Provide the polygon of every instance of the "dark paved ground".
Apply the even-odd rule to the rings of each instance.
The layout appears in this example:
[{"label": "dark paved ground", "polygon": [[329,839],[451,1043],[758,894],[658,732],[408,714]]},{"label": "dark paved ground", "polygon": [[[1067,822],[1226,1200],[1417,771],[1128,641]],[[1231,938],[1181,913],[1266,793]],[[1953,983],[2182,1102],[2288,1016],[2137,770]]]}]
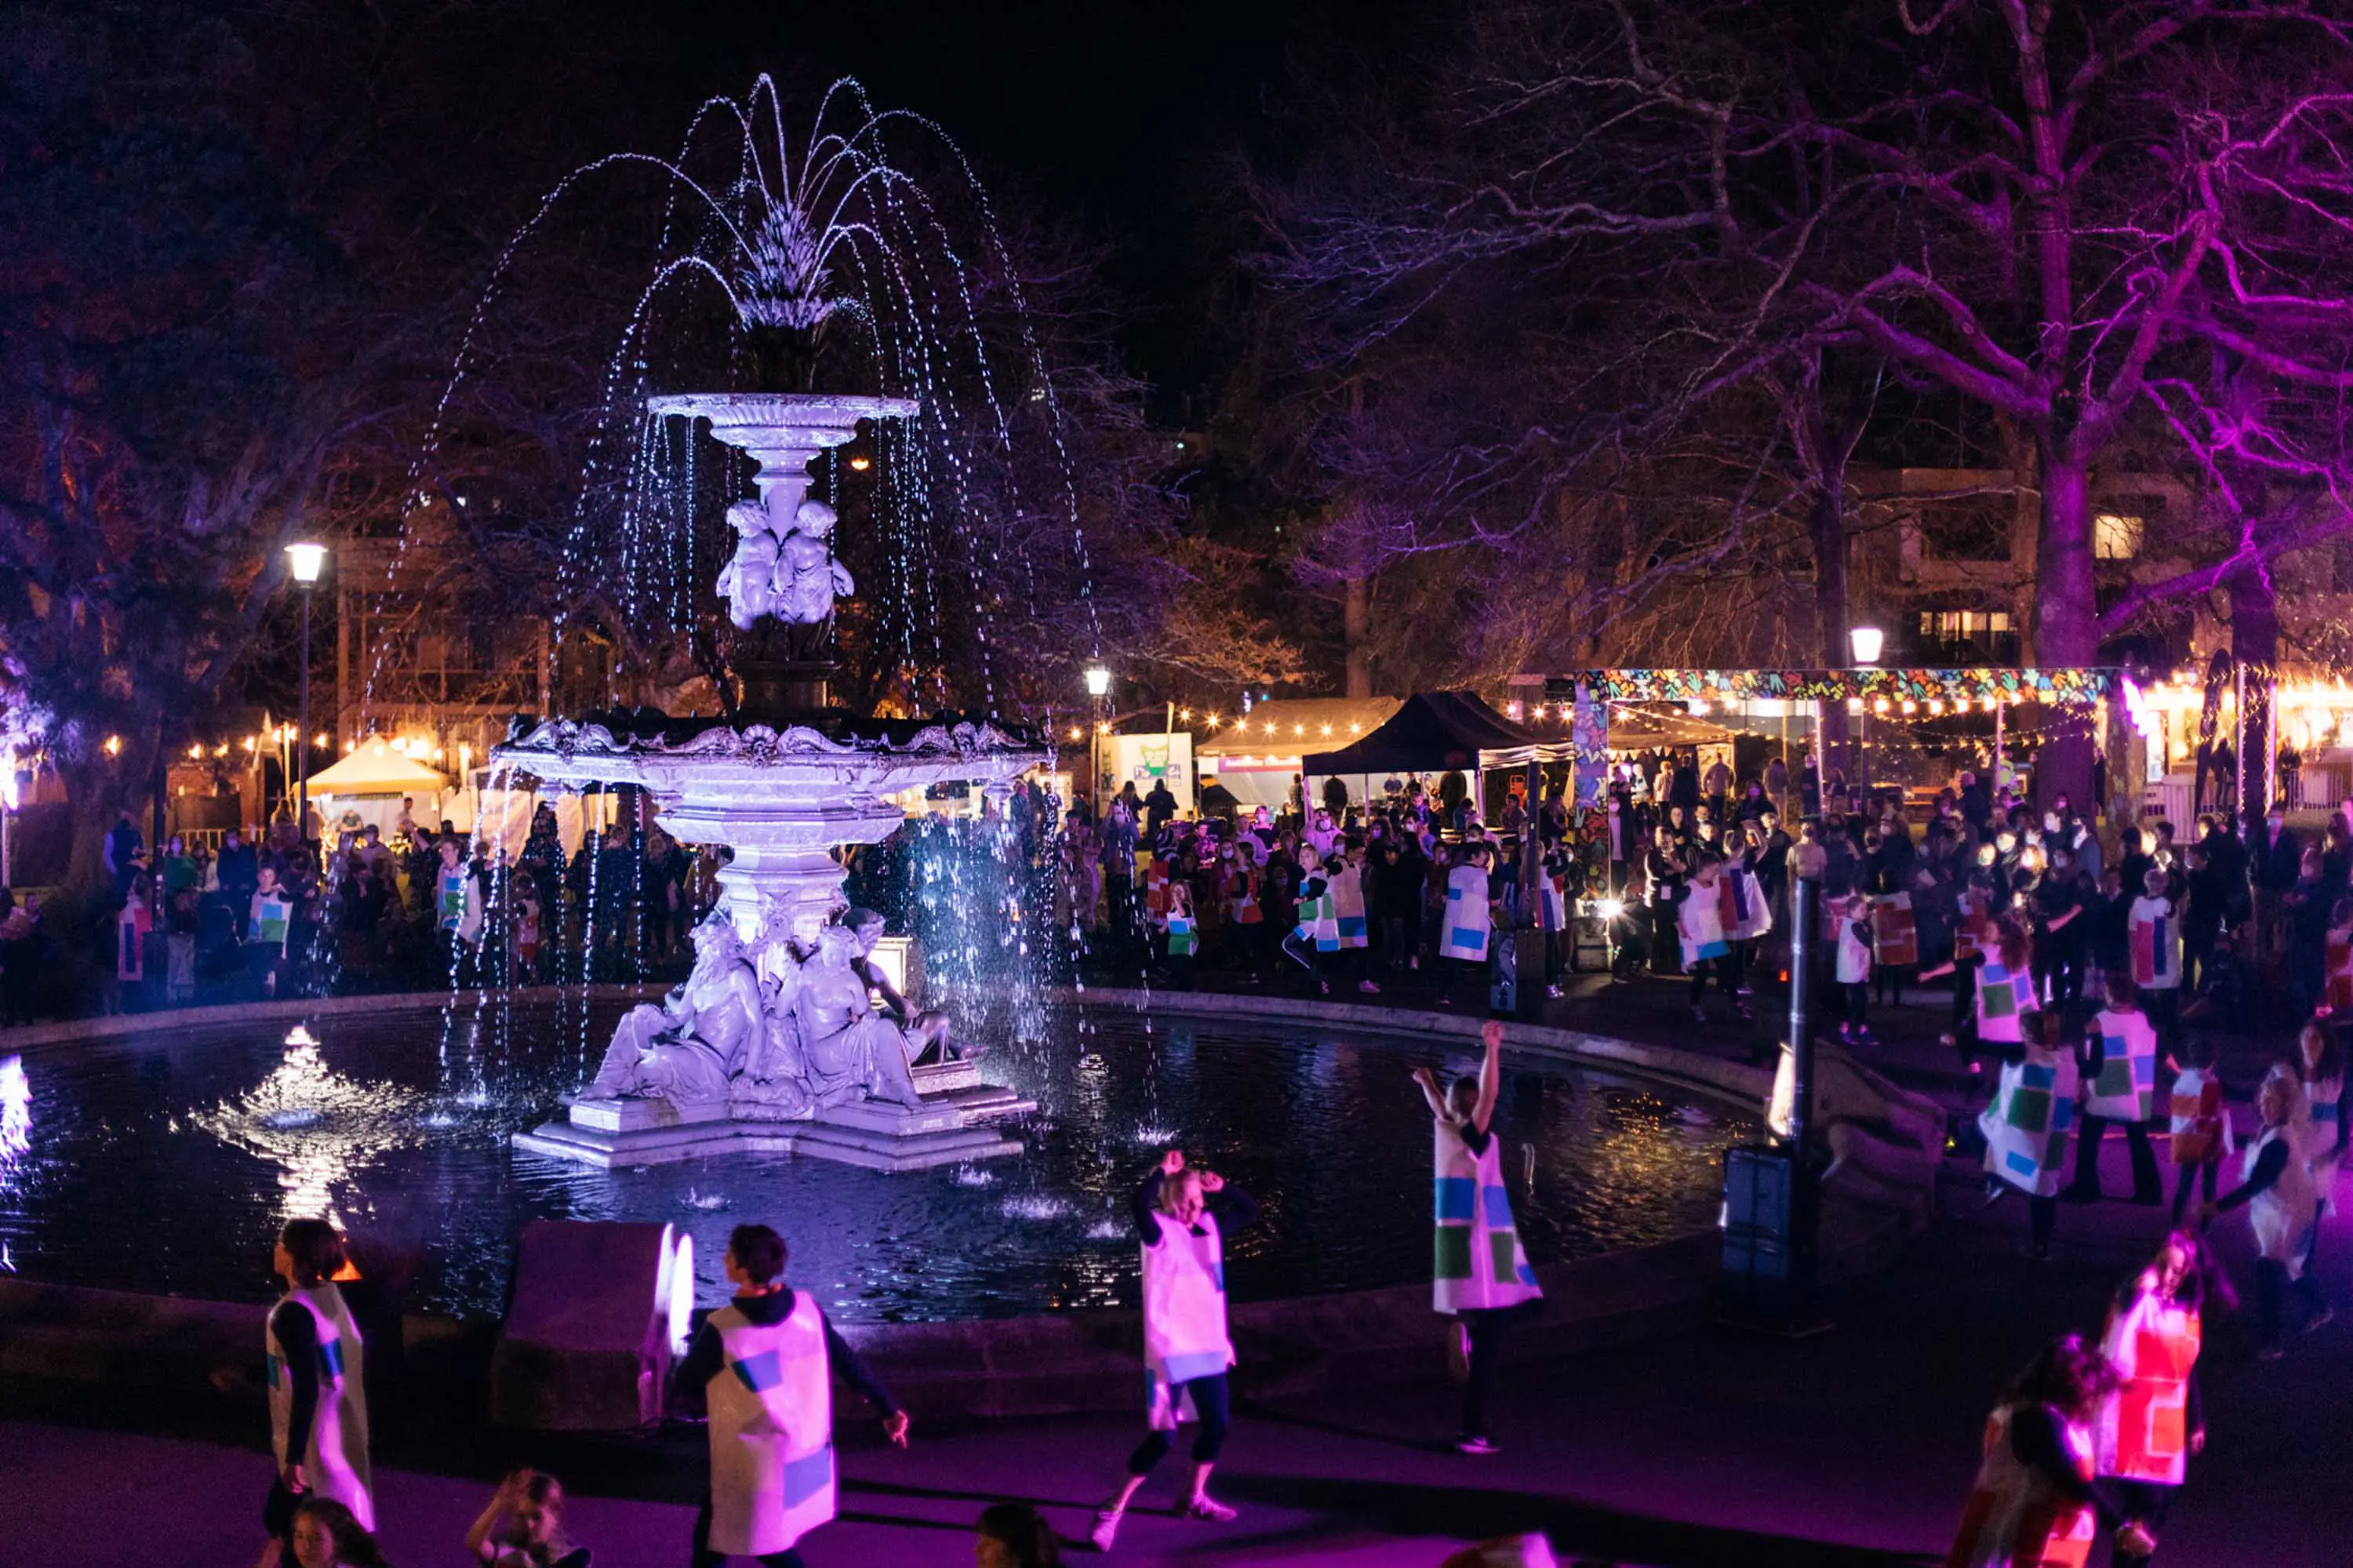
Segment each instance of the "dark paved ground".
[{"label": "dark paved ground", "polygon": [[[2019,1257],[2022,1208],[1978,1209],[1970,1171],[1954,1163],[1941,1195],[1944,1216],[1896,1267],[1828,1301],[1829,1331],[1796,1340],[1719,1328],[1515,1373],[1500,1397],[1501,1457],[1468,1460],[1434,1441],[1451,1430],[1451,1389],[1433,1384],[1245,1408],[1219,1480],[1243,1517],[1225,1529],[1133,1514],[1116,1556],[1134,1561],[1434,1564],[1455,1542],[1510,1531],[1545,1529],[1568,1561],[1666,1568],[1893,1564],[1938,1561],[1969,1482],[1983,1414],[2003,1383],[2051,1333],[2096,1327],[2107,1292],[2137,1266],[2162,1227],[2162,1213],[2116,1202],[2062,1211],[2057,1262],[2038,1266]],[[0,1424],[0,1564],[248,1563],[256,1542],[251,1518],[269,1478],[259,1434],[209,1413],[18,1405]],[[2297,1341],[2282,1363],[2255,1363],[2246,1323],[2218,1313],[2204,1365],[2211,1439],[2174,1512],[2160,1563],[2299,1568],[2348,1563],[2353,1333],[2340,1321]],[[902,1456],[860,1434],[846,1458],[845,1518],[807,1543],[812,1568],[969,1562],[968,1522],[988,1500],[1028,1497],[1074,1536],[1135,1435],[1135,1423],[1101,1416],[930,1426]],[[396,1446],[382,1473],[386,1544],[397,1563],[454,1562],[463,1529],[501,1466],[527,1458],[551,1464],[574,1480],[575,1530],[607,1565],[681,1562],[700,1437],[685,1430],[659,1440],[539,1449],[484,1435]],[[1741,1055],[1750,1037],[1725,1022],[1694,1032],[1676,982],[1647,978],[1622,987],[1587,978],[1550,1021],[1594,1031]],[[1896,1076],[1958,1104],[1968,1079],[1934,1042],[1944,995],[1893,1015],[1882,1060]],[[2323,1284],[2341,1310],[2353,1294],[2353,1234],[2334,1220],[2323,1241]],[[2277,1036],[2233,1040],[2229,1070],[2243,1094]],[[2219,1228],[2225,1256],[2243,1282],[2247,1252],[2242,1218]],[[2122,1146],[2103,1161],[2111,1192],[2127,1187]],[[1143,1501],[1168,1499],[1179,1477],[1173,1460]]]}]

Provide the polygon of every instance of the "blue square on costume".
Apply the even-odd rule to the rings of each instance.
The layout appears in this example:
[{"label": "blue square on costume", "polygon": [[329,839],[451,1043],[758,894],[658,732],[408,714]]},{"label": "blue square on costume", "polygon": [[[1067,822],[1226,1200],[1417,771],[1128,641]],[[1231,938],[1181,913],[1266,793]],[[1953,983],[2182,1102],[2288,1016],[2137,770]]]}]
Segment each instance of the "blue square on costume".
[{"label": "blue square on costume", "polygon": [[1501,1186],[1483,1186],[1480,1190],[1485,1222],[1492,1228],[1513,1229],[1514,1224],[1507,1188]]},{"label": "blue square on costume", "polygon": [[2004,1155],[2004,1165],[2013,1172],[2031,1179],[2034,1177],[2039,1168],[2036,1160],[2030,1156],[2012,1150]]},{"label": "blue square on costume", "polygon": [[1435,1179],[1435,1215],[1439,1222],[1469,1223],[1472,1217],[1476,1185],[1474,1179],[1461,1177],[1440,1177]]},{"label": "blue square on costume", "polygon": [[834,1478],[834,1453],[829,1445],[810,1454],[786,1461],[782,1478],[785,1507],[790,1508],[816,1496],[831,1484]]},{"label": "blue square on costume", "polygon": [[779,1351],[768,1351],[732,1362],[733,1370],[746,1388],[756,1393],[763,1393],[778,1385],[781,1382],[782,1360]]},{"label": "blue square on costume", "polygon": [[2028,1064],[2021,1066],[2021,1082],[2030,1087],[2048,1090],[2054,1086],[2056,1075],[2054,1067],[2031,1064]]},{"label": "blue square on costume", "polygon": [[1172,1386],[1192,1382],[1200,1378],[1220,1375],[1226,1372],[1229,1364],[1222,1351],[1214,1351],[1175,1355],[1166,1359],[1166,1371]]},{"label": "blue square on costume", "polygon": [[339,1340],[322,1342],[319,1347],[320,1361],[323,1376],[331,1380],[341,1380],[344,1374],[344,1363],[342,1345]]},{"label": "blue square on costume", "polygon": [[1516,1267],[1516,1274],[1521,1283],[1532,1287],[1537,1285],[1537,1278],[1532,1267],[1526,1262],[1520,1262]]}]

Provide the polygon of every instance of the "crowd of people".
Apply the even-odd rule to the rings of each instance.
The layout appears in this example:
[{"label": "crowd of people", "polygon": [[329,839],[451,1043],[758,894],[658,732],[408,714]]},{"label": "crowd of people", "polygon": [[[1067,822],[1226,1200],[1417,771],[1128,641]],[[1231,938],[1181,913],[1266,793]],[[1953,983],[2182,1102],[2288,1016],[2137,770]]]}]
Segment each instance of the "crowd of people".
[{"label": "crowd of people", "polygon": [[201,1001],[472,984],[643,978],[682,956],[691,927],[712,902],[711,863],[650,824],[638,833],[617,822],[588,834],[567,854],[552,809],[542,806],[516,853],[438,822],[418,821],[406,803],[388,838],[379,826],[341,830],[324,843],[315,811],[307,836],[284,819],[259,833],[232,828],[213,847],[173,834],[154,852],[125,812],[104,842],[111,893],[67,929],[53,925],[37,895],[0,889],[0,1022],[18,1024],[90,1011],[134,1011]]}]

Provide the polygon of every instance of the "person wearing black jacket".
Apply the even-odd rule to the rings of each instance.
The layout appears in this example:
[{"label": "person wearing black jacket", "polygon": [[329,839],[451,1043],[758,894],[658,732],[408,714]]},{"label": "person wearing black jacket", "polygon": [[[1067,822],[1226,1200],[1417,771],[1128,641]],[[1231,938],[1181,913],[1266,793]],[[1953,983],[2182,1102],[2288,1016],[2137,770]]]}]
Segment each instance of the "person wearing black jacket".
[{"label": "person wearing black jacket", "polygon": [[1198,1417],[1199,1428],[1192,1451],[1193,1469],[1180,1515],[1208,1522],[1230,1522],[1237,1512],[1209,1497],[1206,1488],[1231,1425],[1228,1373],[1234,1357],[1226,1319],[1223,1238],[1256,1222],[1260,1207],[1247,1192],[1203,1167],[1188,1167],[1181,1151],[1171,1150],[1146,1175],[1131,1196],[1131,1213],[1143,1249],[1143,1302],[1149,1432],[1129,1457],[1120,1485],[1097,1514],[1089,1538],[1099,1552],[1111,1551],[1127,1507],[1151,1473],[1174,1446],[1176,1428],[1188,1415]]},{"label": "person wearing black jacket", "polygon": [[[694,1568],[721,1568],[727,1552],[711,1549],[715,1516],[726,1520],[722,1540],[749,1531],[749,1550],[765,1568],[800,1568],[793,1540],[808,1526],[832,1517],[831,1478],[826,1479],[823,1504],[814,1509],[794,1499],[768,1467],[781,1464],[789,1478],[793,1461],[785,1457],[804,1433],[780,1431],[765,1409],[753,1414],[740,1391],[730,1386],[725,1412],[713,1392],[723,1379],[740,1383],[755,1404],[768,1407],[777,1388],[790,1389],[794,1361],[786,1327],[805,1302],[783,1279],[787,1250],[782,1236],[765,1224],[735,1226],[724,1259],[727,1278],[737,1287],[733,1300],[703,1321],[671,1375],[671,1396],[690,1408],[702,1404],[709,1413],[713,1467],[692,1531]],[[881,1415],[884,1436],[896,1446],[906,1446],[910,1418],[811,1299],[805,1304],[821,1330],[824,1357],[830,1375],[850,1383]],[[746,1368],[764,1367],[756,1379]]]}]

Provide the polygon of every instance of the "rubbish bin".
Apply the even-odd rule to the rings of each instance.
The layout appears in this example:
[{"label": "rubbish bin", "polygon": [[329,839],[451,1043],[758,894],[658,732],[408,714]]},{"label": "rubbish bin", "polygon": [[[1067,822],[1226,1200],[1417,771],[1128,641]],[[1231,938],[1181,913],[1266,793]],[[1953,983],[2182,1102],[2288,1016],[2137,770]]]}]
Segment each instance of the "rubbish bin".
[{"label": "rubbish bin", "polygon": [[1798,1208],[1802,1199],[1795,1160],[1789,1150],[1771,1144],[1736,1147],[1726,1151],[1722,1220],[1723,1241],[1721,1292],[1726,1307],[1744,1316],[1778,1318],[1790,1315],[1800,1308],[1810,1269]]}]

